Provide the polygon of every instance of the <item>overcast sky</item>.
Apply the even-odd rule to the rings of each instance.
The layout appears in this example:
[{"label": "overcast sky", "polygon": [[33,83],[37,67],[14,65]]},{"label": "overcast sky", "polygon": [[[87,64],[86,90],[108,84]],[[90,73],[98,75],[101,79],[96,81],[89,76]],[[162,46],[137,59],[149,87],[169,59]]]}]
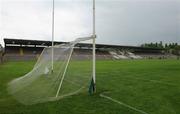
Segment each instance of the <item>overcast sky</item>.
[{"label": "overcast sky", "polygon": [[[180,4],[179,0],[96,0],[96,17],[97,43],[113,44],[124,45],[139,45],[143,43],[150,42],[157,42],[161,41],[166,42],[176,42],[180,43]],[[3,44],[3,38],[29,39],[42,40],[51,40],[51,22],[52,0],[0,0],[0,43]],[[78,37],[89,36],[92,32],[92,0],[55,0],[55,41],[69,41],[73,40]]]}]

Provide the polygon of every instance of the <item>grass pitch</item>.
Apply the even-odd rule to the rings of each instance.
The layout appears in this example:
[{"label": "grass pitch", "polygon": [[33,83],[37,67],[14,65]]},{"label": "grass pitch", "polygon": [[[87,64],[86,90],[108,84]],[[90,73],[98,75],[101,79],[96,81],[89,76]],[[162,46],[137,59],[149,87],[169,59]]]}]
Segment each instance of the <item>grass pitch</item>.
[{"label": "grass pitch", "polygon": [[[176,60],[126,60],[122,61],[97,61],[97,93],[91,96],[87,93],[81,94],[76,95],[65,98],[58,101],[39,104],[28,106],[23,105],[15,101],[12,96],[8,94],[6,89],[7,83],[13,79],[21,76],[25,74],[31,70],[35,62],[34,61],[26,62],[7,62],[1,65],[0,66],[0,114],[139,114],[143,113],[154,114],[180,114],[180,61]],[[106,96],[112,100],[101,97],[100,98],[100,94]]]}]

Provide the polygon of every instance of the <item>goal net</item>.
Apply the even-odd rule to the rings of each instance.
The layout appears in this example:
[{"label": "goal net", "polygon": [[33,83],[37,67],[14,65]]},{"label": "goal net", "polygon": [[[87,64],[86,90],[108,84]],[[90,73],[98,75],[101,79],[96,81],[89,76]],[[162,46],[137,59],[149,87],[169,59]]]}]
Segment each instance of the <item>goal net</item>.
[{"label": "goal net", "polygon": [[[38,60],[31,71],[23,76],[13,80],[9,83],[8,84],[8,92],[18,101],[23,104],[28,105],[45,102],[57,100],[63,98],[67,96],[73,95],[78,93],[87,91],[87,85],[88,87],[92,77],[92,48],[83,49],[76,48],[76,44],[81,42],[84,41],[92,39],[92,37],[89,37],[85,38],[79,38],[72,42],[64,44],[54,46],[52,50],[52,47],[46,47],[42,52]],[[53,52],[53,57],[52,55]],[[53,71],[52,69],[53,66]]]}]

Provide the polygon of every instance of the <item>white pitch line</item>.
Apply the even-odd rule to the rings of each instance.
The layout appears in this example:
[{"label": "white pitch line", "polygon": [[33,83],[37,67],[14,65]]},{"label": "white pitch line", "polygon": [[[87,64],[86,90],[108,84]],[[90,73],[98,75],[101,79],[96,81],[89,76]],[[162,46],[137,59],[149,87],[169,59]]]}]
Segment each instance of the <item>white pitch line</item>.
[{"label": "white pitch line", "polygon": [[157,83],[164,84],[172,86],[178,86],[178,85],[171,83],[164,82],[156,80],[153,80],[143,79],[141,80],[145,80]]},{"label": "white pitch line", "polygon": [[178,85],[171,83],[164,82],[156,80],[144,79],[140,78],[128,77],[129,78],[138,79],[139,80],[150,81],[151,82],[163,84],[173,86],[178,86]]},{"label": "white pitch line", "polygon": [[100,94],[100,97],[102,97],[112,101],[113,102],[117,103],[121,105],[130,109],[138,112],[142,114],[147,114],[149,113],[142,111],[144,110],[140,110],[136,108],[124,103],[112,98],[102,94]]}]

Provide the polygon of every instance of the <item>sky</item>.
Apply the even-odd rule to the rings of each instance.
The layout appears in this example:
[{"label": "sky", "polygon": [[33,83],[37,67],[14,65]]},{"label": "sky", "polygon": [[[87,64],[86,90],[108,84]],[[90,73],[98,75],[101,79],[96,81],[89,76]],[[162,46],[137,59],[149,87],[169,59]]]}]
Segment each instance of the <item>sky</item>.
[{"label": "sky", "polygon": [[[163,41],[163,43],[176,42],[180,44],[180,4],[179,0],[96,0],[96,25],[97,43],[106,44],[125,45],[129,45],[138,46],[144,43],[157,42]],[[0,44],[3,44],[3,38],[27,39],[40,40],[51,40],[52,12],[52,0],[0,0]],[[92,0],[55,0],[55,41],[71,41],[79,37],[84,37],[92,35]]]}]

